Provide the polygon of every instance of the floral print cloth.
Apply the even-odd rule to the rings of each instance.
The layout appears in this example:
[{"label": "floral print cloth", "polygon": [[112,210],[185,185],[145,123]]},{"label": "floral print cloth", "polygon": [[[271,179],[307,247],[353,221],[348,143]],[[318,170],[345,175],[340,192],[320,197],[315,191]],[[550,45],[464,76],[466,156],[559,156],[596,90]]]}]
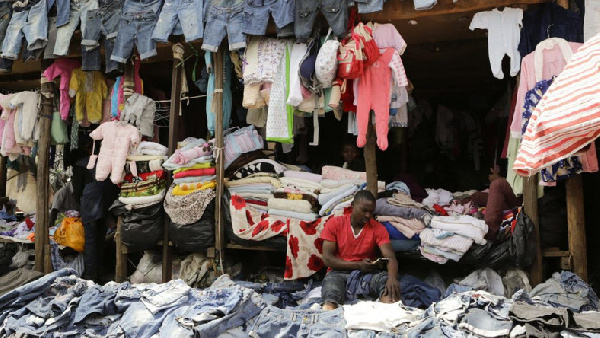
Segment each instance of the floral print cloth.
[{"label": "floral print cloth", "polygon": [[237,195],[232,195],[230,202],[231,221],[234,233],[241,239],[260,241],[279,235],[287,236],[287,252],[284,279],[289,280],[309,277],[324,267],[322,260],[322,244],[321,233],[328,219],[334,215],[323,217],[311,222],[270,215],[259,211],[251,205],[243,198]]}]

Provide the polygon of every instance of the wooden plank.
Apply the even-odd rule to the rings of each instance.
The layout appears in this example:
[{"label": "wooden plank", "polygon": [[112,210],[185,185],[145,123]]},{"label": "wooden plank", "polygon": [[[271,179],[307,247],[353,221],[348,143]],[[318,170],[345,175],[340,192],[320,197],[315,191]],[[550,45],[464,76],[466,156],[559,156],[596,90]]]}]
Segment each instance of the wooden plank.
[{"label": "wooden plank", "polygon": [[377,184],[378,178],[376,158],[376,137],[374,127],[372,123],[372,118],[370,115],[367,131],[367,142],[363,149],[363,153],[365,161],[366,170],[367,176],[367,190],[371,192],[377,198],[378,191]]},{"label": "wooden plank", "polygon": [[524,179],[523,198],[524,211],[532,221],[534,225],[534,232],[538,242],[536,256],[536,260],[530,268],[530,281],[532,286],[534,287],[542,282],[543,278],[542,261],[542,253],[539,238],[539,221],[538,198],[538,175]]},{"label": "wooden plank", "polygon": [[554,257],[566,257],[570,256],[570,251],[564,251],[560,250],[557,248],[551,248],[543,250],[543,256],[544,258],[549,257],[547,258]]},{"label": "wooden plank", "polygon": [[567,178],[566,187],[567,208],[568,220],[568,232],[569,250],[572,256],[573,268],[574,273],[587,282],[588,278],[587,267],[587,248],[585,228],[583,186],[581,174]]},{"label": "wooden plank", "polygon": [[[46,257],[45,252],[45,246],[49,243],[48,236],[49,204],[49,155],[51,128],[51,121],[53,110],[54,83],[42,76],[41,107],[40,118],[38,125],[41,131],[38,143],[37,178],[37,199],[36,216],[35,239],[35,270],[46,273],[52,272],[47,271],[45,261]],[[52,61],[43,61],[43,68],[44,70],[52,64]]]},{"label": "wooden plank", "polygon": [[444,15],[447,14],[476,12],[488,10],[498,7],[524,5],[538,4],[550,2],[552,0],[461,0],[456,3],[451,0],[439,0],[436,6],[429,10],[424,10],[418,11],[414,9],[413,1],[407,1],[393,0],[384,4],[383,11],[375,13],[361,14],[362,21],[375,21],[380,23],[387,22],[394,20],[406,20],[415,19],[420,17]]},{"label": "wooden plank", "polygon": [[246,250],[257,251],[267,251],[280,252],[284,252],[284,251],[264,246],[244,246],[236,244],[230,243],[225,245],[225,248],[230,249]]},{"label": "wooden plank", "polygon": [[217,52],[213,54],[214,59],[213,61],[215,73],[215,89],[213,99],[213,103],[215,103],[215,113],[216,117],[215,126],[215,135],[217,154],[217,185],[215,211],[215,247],[219,256],[219,260],[222,262],[224,254],[224,226],[222,220],[222,206],[221,201],[224,191],[224,162],[223,149],[224,145],[223,134],[223,80],[224,72],[223,51],[224,47],[222,44]]},{"label": "wooden plank", "polygon": [[122,217],[118,217],[117,226],[117,231],[115,235],[116,249],[116,261],[115,280],[118,284],[124,282],[127,276],[127,260],[126,249],[122,242]]}]

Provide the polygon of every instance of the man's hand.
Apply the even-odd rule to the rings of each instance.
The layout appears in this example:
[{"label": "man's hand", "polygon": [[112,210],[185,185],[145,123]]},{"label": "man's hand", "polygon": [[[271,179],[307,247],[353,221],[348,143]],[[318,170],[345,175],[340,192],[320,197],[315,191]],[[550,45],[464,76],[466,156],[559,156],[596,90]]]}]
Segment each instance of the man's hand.
[{"label": "man's hand", "polygon": [[392,275],[389,275],[385,286],[385,290],[384,295],[388,297],[388,299],[392,302],[396,302],[400,300],[400,286],[397,277]]},{"label": "man's hand", "polygon": [[364,259],[364,260],[357,262],[357,270],[368,273],[369,272],[373,272],[378,270],[376,264],[373,263],[373,262],[368,259]]}]

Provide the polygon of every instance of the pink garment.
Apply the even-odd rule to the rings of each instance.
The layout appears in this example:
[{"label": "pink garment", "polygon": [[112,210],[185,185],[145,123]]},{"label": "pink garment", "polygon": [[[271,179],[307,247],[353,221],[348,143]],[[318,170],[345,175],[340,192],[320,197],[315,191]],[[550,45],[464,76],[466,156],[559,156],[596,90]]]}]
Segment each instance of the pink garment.
[{"label": "pink garment", "polygon": [[212,150],[209,145],[210,144],[206,143],[202,146],[197,146],[187,150],[183,151],[177,150],[173,156],[172,161],[175,164],[184,165],[193,160],[201,157],[208,156],[212,156]]},{"label": "pink garment", "polygon": [[9,154],[19,154],[24,153],[24,149],[16,143],[14,124],[15,118],[15,111],[9,107],[9,102],[15,94],[10,94],[12,95],[0,96],[0,104],[3,110],[0,118],[4,122],[1,142],[0,152],[3,156],[7,156]]},{"label": "pink garment", "polygon": [[124,170],[126,162],[126,158],[129,152],[130,148],[136,148],[141,141],[141,135],[138,129],[134,126],[122,122],[113,121],[102,124],[89,134],[93,140],[102,140],[102,143],[99,155],[92,155],[88,164],[88,169],[92,169],[96,165],[96,173],[95,177],[97,181],[104,181],[110,174],[112,183],[118,184],[122,182],[124,177]]},{"label": "pink garment", "polygon": [[[134,92],[141,94],[143,94],[143,84],[139,73],[141,62],[137,56],[134,62]],[[118,117],[125,106],[124,91],[125,84],[124,82],[124,77],[119,87],[118,98]],[[112,97],[112,92],[111,95]]]},{"label": "pink garment", "polygon": [[[521,138],[522,130],[522,115],[525,97],[526,93],[535,87],[536,83],[541,80],[536,80],[536,67],[535,56],[536,52],[534,51],[523,58],[521,66],[520,80],[518,89],[516,106],[510,129],[511,133],[511,137],[516,137]],[[562,71],[567,63],[560,47],[556,45],[551,49],[547,49],[543,50],[543,63],[542,80],[549,80],[554,76],[558,76]],[[574,52],[583,44],[568,42]]]},{"label": "pink garment", "polygon": [[403,54],[407,46],[406,42],[399,33],[395,26],[392,24],[378,24],[373,33],[373,38],[379,48],[393,48],[401,55]]},{"label": "pink garment", "polygon": [[403,65],[399,55],[393,48],[386,48],[384,52],[379,59],[366,69],[363,75],[360,79],[357,104],[357,120],[358,132],[357,145],[362,148],[366,143],[366,137],[370,114],[371,109],[375,112],[375,117],[377,140],[378,147],[382,150],[386,150],[388,146],[387,136],[388,132],[389,109],[390,99],[390,76],[393,76],[399,86],[407,86],[408,84]]},{"label": "pink garment", "polygon": [[173,178],[177,179],[178,178],[192,177],[205,176],[210,176],[215,175],[217,169],[213,168],[208,168],[206,169],[193,169],[187,170],[174,174]]},{"label": "pink garment", "polygon": [[81,61],[77,59],[62,58],[58,59],[44,71],[43,75],[50,81],[54,80],[56,77],[60,77],[60,104],[59,111],[63,120],[68,118],[70,108],[69,85],[72,71],[77,68],[81,67]]}]

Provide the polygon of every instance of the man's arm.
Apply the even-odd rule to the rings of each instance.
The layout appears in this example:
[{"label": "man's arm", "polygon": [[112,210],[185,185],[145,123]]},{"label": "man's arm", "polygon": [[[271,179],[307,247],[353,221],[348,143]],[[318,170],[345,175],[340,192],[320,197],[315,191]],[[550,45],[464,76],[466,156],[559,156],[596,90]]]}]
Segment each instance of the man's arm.
[{"label": "man's arm", "polygon": [[[348,271],[355,270],[366,271],[372,271],[376,270],[376,265],[366,261],[346,261],[336,256],[335,253],[337,249],[337,243],[325,240],[324,239],[323,246],[323,254],[322,258],[325,265],[335,270]],[[391,244],[390,247],[391,250]]]},{"label": "man's arm", "polygon": [[388,279],[386,283],[385,295],[389,298],[391,302],[395,302],[400,300],[400,286],[398,280],[398,263],[394,252],[390,243],[380,245],[380,249],[384,257],[389,259],[387,266],[388,274]]}]

